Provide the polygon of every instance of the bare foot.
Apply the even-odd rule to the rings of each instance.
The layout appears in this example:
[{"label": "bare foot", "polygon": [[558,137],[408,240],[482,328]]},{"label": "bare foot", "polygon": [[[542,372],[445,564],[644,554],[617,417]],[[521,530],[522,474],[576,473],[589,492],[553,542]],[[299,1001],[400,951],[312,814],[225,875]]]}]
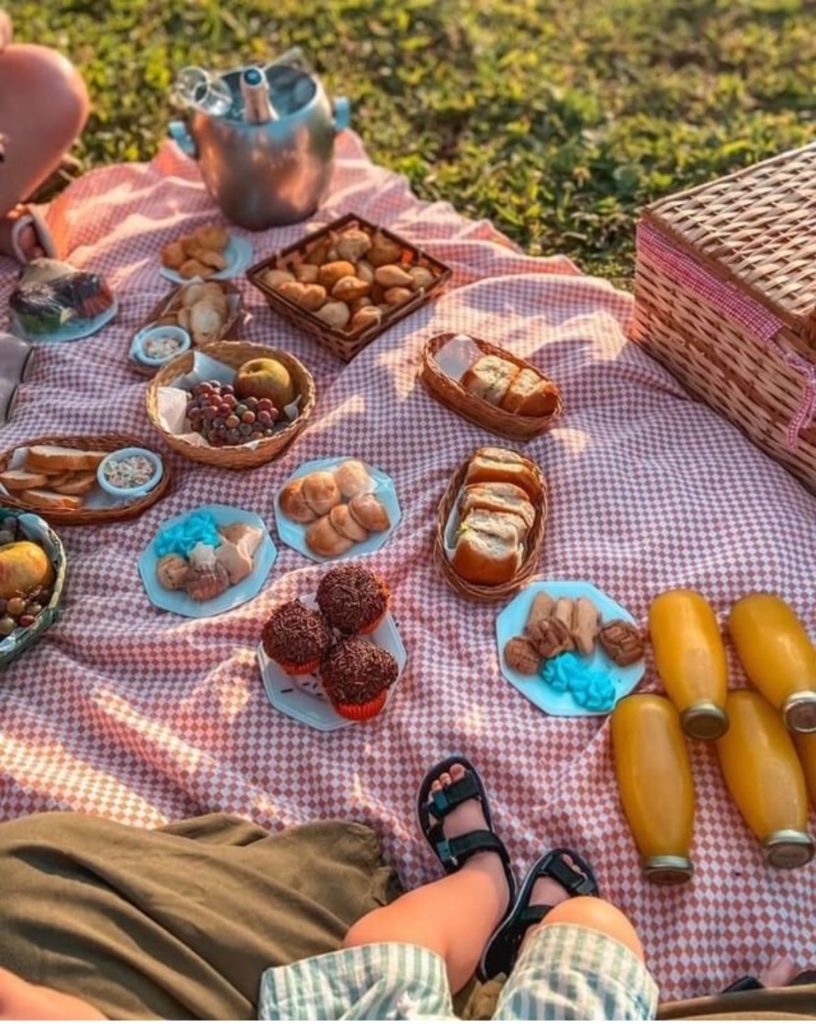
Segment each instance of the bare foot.
[{"label": "bare foot", "polygon": [[[509,886],[503,865],[498,853],[490,851],[476,853],[467,860],[460,871],[478,871],[487,877],[495,890],[501,910],[496,919],[497,924],[509,902]],[[448,840],[475,830],[487,830],[487,824],[480,800],[473,798],[465,802],[448,814],[443,821],[443,833]],[[431,793],[437,792],[445,786],[464,778],[468,771],[462,764],[453,764],[449,773],[443,773],[430,787]]]},{"label": "bare foot", "polygon": [[91,1004],[79,998],[42,986],[33,985],[11,972],[0,969],[0,1020],[106,1020],[105,1016]]}]

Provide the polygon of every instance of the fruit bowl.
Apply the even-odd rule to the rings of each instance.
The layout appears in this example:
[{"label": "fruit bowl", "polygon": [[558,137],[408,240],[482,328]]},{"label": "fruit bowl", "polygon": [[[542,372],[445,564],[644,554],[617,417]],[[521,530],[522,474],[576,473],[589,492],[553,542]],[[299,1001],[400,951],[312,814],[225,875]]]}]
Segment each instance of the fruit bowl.
[{"label": "fruit bowl", "polygon": [[[10,519],[15,520],[18,539],[34,541],[44,549],[54,571],[54,577],[48,602],[31,624],[21,625],[5,636],[0,637],[0,668],[9,664],[37,641],[40,637],[57,619],[66,576],[67,562],[64,548],[58,536],[43,519],[32,513],[21,513],[10,509],[0,508],[0,534],[6,533]],[[1,624],[7,617],[5,613],[0,619]]]},{"label": "fruit bowl", "polygon": [[218,447],[208,444],[196,444],[182,436],[166,429],[159,413],[159,393],[193,370],[196,354],[191,350],[170,361],[153,378],[148,388],[146,399],[147,412],[152,424],[171,448],[194,461],[223,468],[238,469],[255,468],[278,458],[306,426],[316,401],[314,380],[311,374],[301,362],[289,353],[270,347],[243,341],[220,341],[197,347],[197,352],[236,370],[250,361],[272,359],[282,364],[288,371],[300,400],[296,418],[271,436],[251,438],[251,443],[228,443]]}]

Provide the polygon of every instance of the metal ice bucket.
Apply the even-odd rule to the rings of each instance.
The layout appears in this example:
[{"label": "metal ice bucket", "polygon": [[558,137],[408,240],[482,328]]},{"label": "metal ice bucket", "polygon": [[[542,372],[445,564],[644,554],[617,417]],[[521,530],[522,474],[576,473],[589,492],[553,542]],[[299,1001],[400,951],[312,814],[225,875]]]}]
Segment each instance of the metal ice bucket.
[{"label": "metal ice bucket", "polygon": [[325,193],[331,176],[335,135],[350,124],[350,104],[343,96],[330,101],[317,77],[297,68],[276,64],[265,69],[271,100],[279,118],[256,125],[242,119],[243,101],[240,86],[240,69],[221,76],[233,95],[233,106],[220,117],[195,108],[189,112],[188,121],[171,121],[168,132],[186,154],[198,160],[207,189],[229,219],[242,227],[257,230],[299,222],[314,213]]}]

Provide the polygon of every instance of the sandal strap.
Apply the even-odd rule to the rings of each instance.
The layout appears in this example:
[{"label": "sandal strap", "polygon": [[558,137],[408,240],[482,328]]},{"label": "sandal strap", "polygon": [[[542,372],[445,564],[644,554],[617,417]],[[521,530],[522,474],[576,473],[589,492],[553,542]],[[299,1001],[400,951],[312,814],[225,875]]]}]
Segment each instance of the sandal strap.
[{"label": "sandal strap", "polygon": [[464,777],[451,783],[444,787],[431,793],[428,803],[428,809],[436,819],[441,820],[462,804],[471,799],[481,799],[482,794],[474,773],[468,772]]},{"label": "sandal strap", "polygon": [[532,925],[540,923],[549,912],[553,909],[552,906],[542,905],[528,905],[519,913],[516,919],[515,925],[519,930],[524,931]]},{"label": "sandal strap", "polygon": [[584,895],[591,895],[595,893],[597,888],[593,879],[589,875],[578,872],[568,864],[560,851],[556,851],[540,873],[539,877],[548,877],[552,878],[564,887],[571,896]]},{"label": "sandal strap", "polygon": [[446,869],[459,867],[475,854],[481,852],[495,852],[504,858],[507,856],[504,844],[493,832],[486,830],[476,830],[448,839],[443,839],[436,843],[436,852]]}]

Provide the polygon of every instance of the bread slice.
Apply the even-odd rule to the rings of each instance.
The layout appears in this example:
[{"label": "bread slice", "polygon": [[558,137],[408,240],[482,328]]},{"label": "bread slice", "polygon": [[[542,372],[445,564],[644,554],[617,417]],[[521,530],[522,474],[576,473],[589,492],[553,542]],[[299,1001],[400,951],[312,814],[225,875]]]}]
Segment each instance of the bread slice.
[{"label": "bread slice", "polygon": [[461,524],[461,529],[473,529],[510,540],[514,540],[519,545],[523,544],[529,531],[525,521],[520,517],[511,513],[503,512],[494,512],[482,509],[474,509],[467,516]]},{"label": "bread slice", "polygon": [[464,488],[460,502],[460,514],[463,519],[476,508],[494,512],[509,512],[522,518],[528,528],[532,528],[535,518],[535,508],[530,502],[526,491],[514,484],[503,482],[490,482],[482,484],[469,485]]},{"label": "bread slice", "polygon": [[484,585],[495,585],[507,582],[514,576],[520,567],[522,559],[521,550],[518,544],[502,537],[472,529],[467,529],[461,533],[452,556],[451,563],[456,572],[465,580],[472,583]]},{"label": "bread slice", "polygon": [[512,382],[519,372],[517,365],[496,355],[487,355],[480,358],[470,367],[466,370],[461,379],[462,386],[469,392],[496,406],[500,405],[505,397]]},{"label": "bread slice", "polygon": [[45,475],[24,470],[15,469],[17,470],[8,470],[0,474],[0,482],[9,491],[17,491],[40,487],[47,484],[49,478]]},{"label": "bread slice", "polygon": [[50,473],[60,473],[68,471],[82,472],[95,471],[99,465],[109,452],[87,451],[54,445],[37,445],[31,447],[28,452],[25,463],[25,468],[31,471]]},{"label": "bread slice", "polygon": [[525,491],[535,505],[541,498],[540,488],[533,464],[528,460],[514,451],[502,448],[487,447],[477,450],[468,467],[464,484],[471,484],[497,482],[505,482],[514,484]]},{"label": "bread slice", "polygon": [[558,390],[556,386],[531,369],[525,368],[520,371],[512,381],[501,402],[501,408],[514,414],[526,416],[544,416],[552,414],[558,406]]},{"label": "bread slice", "polygon": [[21,492],[20,496],[22,500],[35,507],[50,510],[76,510],[82,507],[82,498],[74,496],[57,494],[48,490],[34,489]]},{"label": "bread slice", "polygon": [[83,495],[89,492],[95,485],[97,481],[96,473],[86,473],[84,474],[77,474],[67,481],[58,485],[52,481],[49,488],[62,495]]}]

